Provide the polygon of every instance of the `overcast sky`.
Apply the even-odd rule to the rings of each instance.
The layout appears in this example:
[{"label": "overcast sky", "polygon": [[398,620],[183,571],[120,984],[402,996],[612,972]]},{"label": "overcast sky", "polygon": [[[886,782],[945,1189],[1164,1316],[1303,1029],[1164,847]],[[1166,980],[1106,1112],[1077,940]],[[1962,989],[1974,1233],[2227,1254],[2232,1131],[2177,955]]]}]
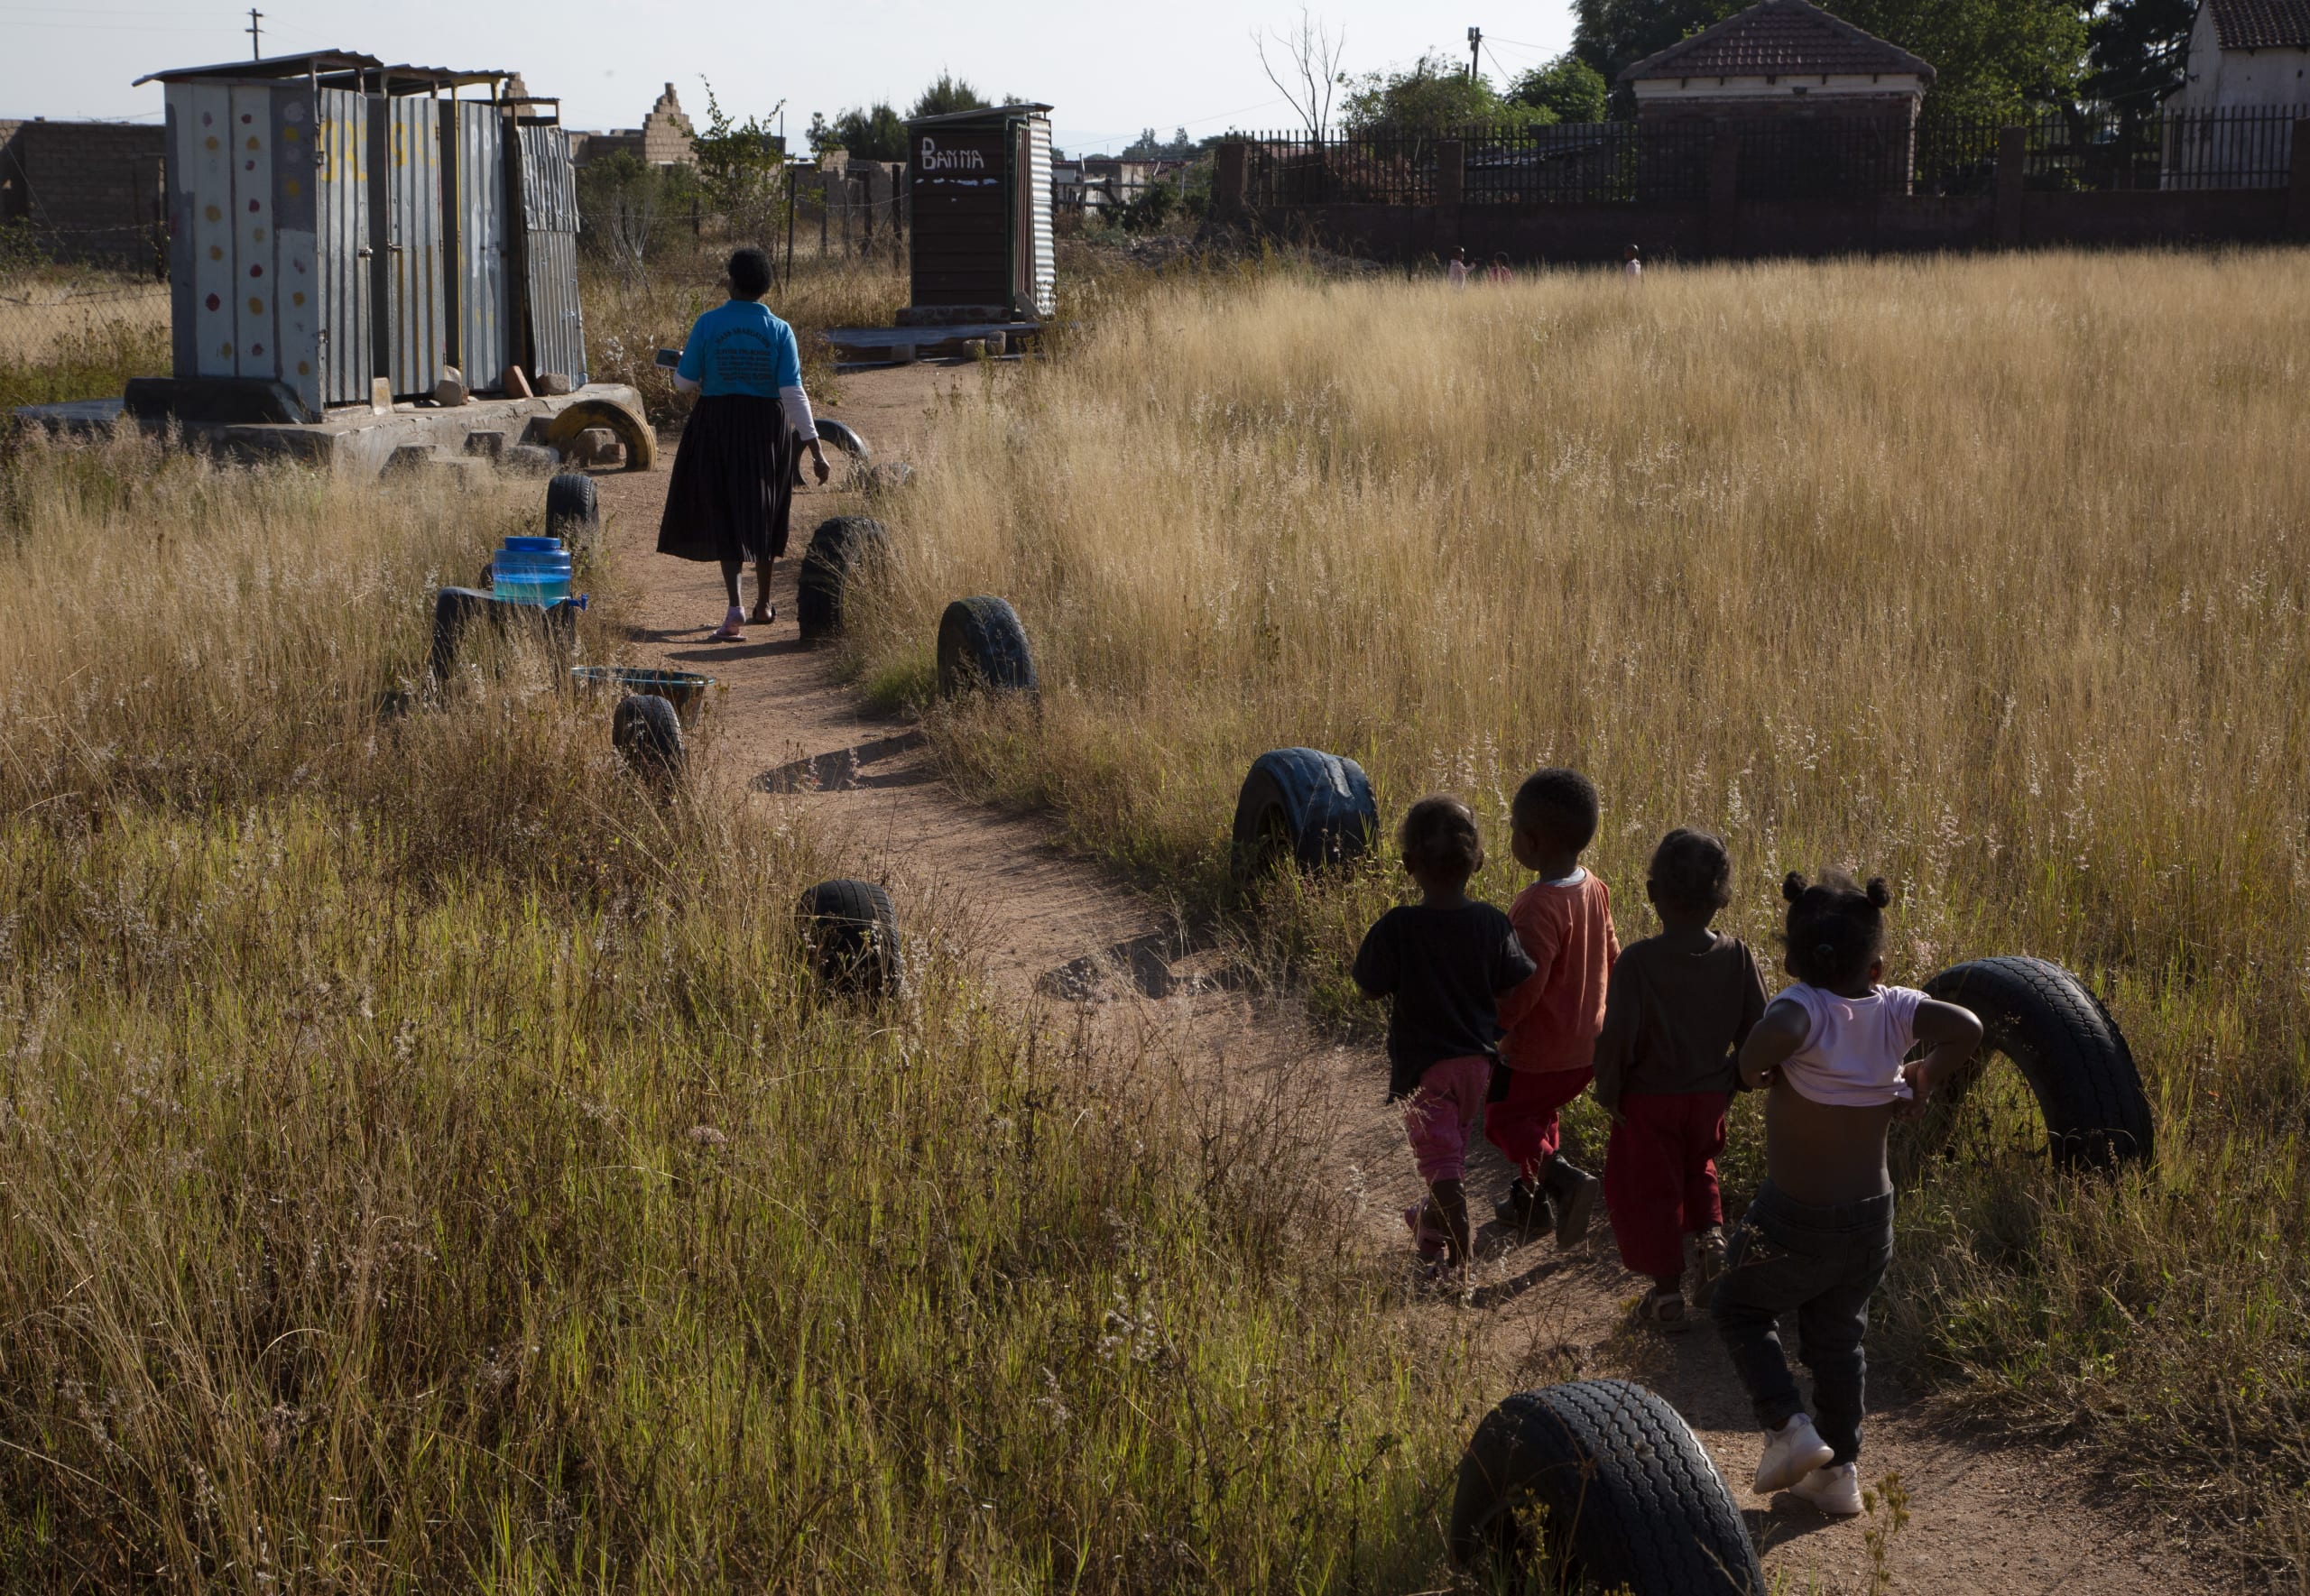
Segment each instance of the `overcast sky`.
[{"label": "overcast sky", "polygon": [[[1205,133],[1287,126],[1291,113],[1262,76],[1249,35],[1258,22],[1280,29],[1299,15],[1290,0],[1180,0],[1139,5],[1026,5],[1015,0],[863,0],[859,5],[743,5],[728,0],[618,4],[598,0],[373,0],[364,4],[259,0],[266,54],[335,47],[428,66],[520,69],[533,93],[563,97],[565,123],[578,129],[636,125],[670,79],[693,118],[703,118],[703,74],[738,118],[784,104],[797,149],[810,114],[887,98],[901,109],[944,67],[991,96],[1003,92],[1053,103],[1056,142],[1070,151],[1119,148],[1146,125]],[[146,71],[245,57],[249,17],[225,5],[174,0],[33,4],[0,0],[0,117],[161,119],[159,87],[130,88]],[[1408,7],[1391,0],[1328,0],[1312,10],[1347,37],[1346,68],[1354,72],[1409,61],[1431,46],[1465,60],[1468,26],[1483,25],[1489,45],[1484,69],[1497,82],[1561,51],[1570,38],[1570,0],[1550,0],[1494,14],[1484,0]]]}]

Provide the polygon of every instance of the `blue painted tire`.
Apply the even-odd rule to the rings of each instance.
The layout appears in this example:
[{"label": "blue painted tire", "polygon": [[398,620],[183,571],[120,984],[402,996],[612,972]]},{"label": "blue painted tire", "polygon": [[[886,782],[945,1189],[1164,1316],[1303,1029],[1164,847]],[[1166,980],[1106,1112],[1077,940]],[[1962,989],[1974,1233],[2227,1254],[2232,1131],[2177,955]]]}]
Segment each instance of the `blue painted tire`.
[{"label": "blue painted tire", "polygon": [[1288,860],[1303,869],[1319,869],[1352,861],[1368,851],[1378,833],[1377,810],[1367,775],[1355,761],[1313,749],[1298,747],[1270,751],[1254,762],[1240,791],[1233,828],[1233,868],[1237,880],[1246,881],[1265,874]]},{"label": "blue painted tire", "polygon": [[938,693],[943,699],[974,689],[1034,694],[1040,684],[1028,641],[1015,611],[1004,598],[981,595],[951,602],[941,617],[936,648]]}]

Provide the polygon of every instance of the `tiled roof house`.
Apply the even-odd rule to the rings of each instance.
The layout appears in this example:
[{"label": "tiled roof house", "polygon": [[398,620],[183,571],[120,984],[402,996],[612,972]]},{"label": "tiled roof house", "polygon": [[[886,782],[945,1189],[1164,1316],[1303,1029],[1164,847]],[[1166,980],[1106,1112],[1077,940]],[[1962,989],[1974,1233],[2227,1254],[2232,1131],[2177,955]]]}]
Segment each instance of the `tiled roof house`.
[{"label": "tiled roof house", "polygon": [[2167,103],[2176,109],[2310,106],[2310,0],[2201,0],[2188,43],[2185,83]]},{"label": "tiled roof house", "polygon": [[1628,67],[1620,78],[1635,94],[1640,120],[1688,115],[1716,117],[1832,109],[1846,115],[1913,121],[1917,105],[1935,78],[1934,68],[1922,59],[1842,20],[1807,0],[1764,0]]}]

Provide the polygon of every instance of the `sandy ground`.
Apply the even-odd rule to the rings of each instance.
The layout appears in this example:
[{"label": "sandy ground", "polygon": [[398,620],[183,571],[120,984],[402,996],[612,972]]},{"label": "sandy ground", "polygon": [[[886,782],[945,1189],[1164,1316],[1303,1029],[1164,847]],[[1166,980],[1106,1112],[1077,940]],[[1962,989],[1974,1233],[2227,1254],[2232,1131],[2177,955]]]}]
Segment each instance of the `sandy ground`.
[{"label": "sandy ground", "polygon": [[[792,560],[781,563],[777,622],[733,646],[703,641],[723,613],[718,571],[652,555],[671,447],[656,472],[602,475],[607,552],[639,598],[634,644],[642,657],[711,673],[728,686],[707,711],[717,720],[710,779],[742,785],[758,804],[799,807],[860,876],[883,881],[900,908],[940,899],[943,917],[972,926],[993,975],[1023,1001],[1218,1065],[1315,1102],[1320,1147],[1344,1186],[1366,1192],[1367,1226],[1374,1250],[1406,1250],[1397,1209],[1419,1191],[1398,1121],[1382,1105],[1386,1066],[1377,1050],[1314,1037],[1284,1002],[1252,999],[1198,979],[1162,908],[1056,846],[1048,820],[971,807],[945,788],[906,724],[872,716],[794,632]],[[2158,1516],[2056,1453],[1985,1443],[1935,1421],[1880,1377],[1872,1380],[1862,1473],[1871,1481],[1898,1471],[1910,1500],[1911,1522],[1893,1545],[1894,1588],[1971,1592],[2181,1592],[2249,1588],[2197,1564]],[[1417,1314],[1482,1315],[1483,1363],[1497,1394],[1557,1379],[1625,1374],[1658,1390],[1683,1413],[1734,1489],[1769,1571],[1797,1591],[1856,1591],[1870,1588],[1863,1521],[1829,1522],[1787,1495],[1767,1503],[1748,1490],[1761,1444],[1723,1348],[1705,1327],[1671,1338],[1632,1331],[1625,1310],[1643,1287],[1619,1266],[1601,1216],[1587,1242],[1567,1253],[1545,1241],[1512,1250],[1494,1232],[1475,1309],[1421,1305]],[[970,368],[927,364],[845,375],[841,403],[825,408],[864,435],[879,459],[908,459],[935,403],[975,393],[983,376]],[[810,490],[795,503],[794,555],[819,520],[859,507],[839,492]],[[1468,1178],[1481,1211],[1507,1183],[1507,1167],[1483,1143]]]}]

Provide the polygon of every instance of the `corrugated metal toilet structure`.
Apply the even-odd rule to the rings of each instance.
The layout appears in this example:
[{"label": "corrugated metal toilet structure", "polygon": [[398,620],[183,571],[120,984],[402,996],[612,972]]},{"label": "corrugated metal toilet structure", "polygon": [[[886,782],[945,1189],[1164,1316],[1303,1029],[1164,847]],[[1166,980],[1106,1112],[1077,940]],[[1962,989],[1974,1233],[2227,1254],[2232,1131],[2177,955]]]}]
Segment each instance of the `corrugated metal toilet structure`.
[{"label": "corrugated metal toilet structure", "polygon": [[128,400],[132,413],[199,421],[320,422],[329,406],[370,405],[379,378],[397,401],[430,395],[451,365],[476,394],[500,390],[510,364],[582,386],[587,378],[576,264],[577,205],[568,137],[539,101],[504,96],[510,72],[392,66],[357,52],[328,51],[160,72],[167,114],[173,380],[138,383]]},{"label": "corrugated metal toilet structure", "polygon": [[929,327],[1044,320],[1056,311],[1056,284],[1049,105],[1017,104],[909,121],[912,304],[897,317],[901,325]]}]

